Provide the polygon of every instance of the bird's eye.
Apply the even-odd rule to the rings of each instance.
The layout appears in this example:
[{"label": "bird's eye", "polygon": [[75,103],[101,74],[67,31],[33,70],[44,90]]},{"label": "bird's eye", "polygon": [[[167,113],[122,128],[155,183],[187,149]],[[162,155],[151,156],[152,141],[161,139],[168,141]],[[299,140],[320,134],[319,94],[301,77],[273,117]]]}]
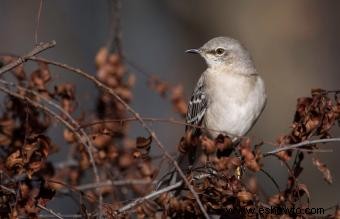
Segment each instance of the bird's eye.
[{"label": "bird's eye", "polygon": [[224,54],[225,50],[222,48],[217,48],[215,51],[217,55],[221,55]]}]

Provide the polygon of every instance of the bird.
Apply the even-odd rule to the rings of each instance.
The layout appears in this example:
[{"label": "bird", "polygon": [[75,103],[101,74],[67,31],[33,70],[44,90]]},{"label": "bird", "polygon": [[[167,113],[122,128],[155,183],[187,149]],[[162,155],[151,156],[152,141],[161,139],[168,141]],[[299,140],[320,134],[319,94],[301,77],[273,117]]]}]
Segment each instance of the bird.
[{"label": "bird", "polygon": [[[192,53],[200,55],[205,60],[207,67],[200,77],[193,92],[189,102],[186,117],[186,132],[190,131],[195,135],[202,133],[213,139],[221,134],[229,136],[233,142],[239,137],[245,135],[253,126],[258,119],[266,104],[267,97],[265,85],[263,80],[257,71],[250,55],[246,48],[237,40],[229,37],[215,37],[207,42],[200,48],[186,50],[186,53]],[[188,152],[190,166],[197,158],[197,149],[194,153]],[[183,162],[183,156],[180,156],[178,163]],[[197,126],[202,127],[198,130]],[[182,169],[184,165],[180,165]]]}]

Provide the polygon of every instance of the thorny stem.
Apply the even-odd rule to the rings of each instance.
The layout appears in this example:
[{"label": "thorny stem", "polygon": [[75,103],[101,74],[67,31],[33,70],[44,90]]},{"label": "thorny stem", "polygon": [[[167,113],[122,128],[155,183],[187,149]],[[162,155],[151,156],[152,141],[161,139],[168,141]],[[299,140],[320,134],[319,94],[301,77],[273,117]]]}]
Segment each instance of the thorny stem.
[{"label": "thorny stem", "polygon": [[111,95],[127,109],[138,121],[141,125],[150,135],[155,141],[157,145],[161,150],[167,159],[171,161],[186,185],[193,195],[199,207],[205,218],[210,218],[203,205],[197,193],[192,186],[179,166],[177,162],[169,153],[159,139],[155,133],[146,123],[139,114],[124,101],[115,91],[98,80],[93,76],[79,69],[69,66],[65,64],[41,58],[34,57],[30,57],[30,60],[39,61],[54,65],[68,70],[77,74],[95,83],[98,88],[102,89],[107,92]]}]

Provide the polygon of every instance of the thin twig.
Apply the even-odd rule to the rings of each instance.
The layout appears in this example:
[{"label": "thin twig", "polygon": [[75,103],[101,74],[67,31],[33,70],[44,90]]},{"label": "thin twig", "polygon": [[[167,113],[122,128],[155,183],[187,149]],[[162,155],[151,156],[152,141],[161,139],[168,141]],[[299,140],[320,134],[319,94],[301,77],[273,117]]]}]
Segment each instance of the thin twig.
[{"label": "thin twig", "polygon": [[13,189],[11,189],[5,186],[1,185],[0,186],[1,189],[6,191],[12,194],[16,194],[15,190]]},{"label": "thin twig", "polygon": [[69,66],[65,64],[41,58],[34,57],[30,57],[30,60],[45,62],[45,63],[50,64],[66,69],[79,75],[95,83],[98,88],[102,89],[111,95],[119,102],[138,120],[141,125],[150,135],[155,141],[157,146],[159,147],[167,159],[170,160],[188,188],[193,195],[199,207],[205,218],[210,218],[206,211],[197,193],[189,182],[176,160],[171,156],[159,139],[156,134],[146,123],[139,114],[124,101],[115,91],[98,80],[93,76],[79,69]]},{"label": "thin twig", "polygon": [[41,11],[42,13],[43,0],[40,0],[38,12],[37,18],[37,22],[36,24],[34,37],[35,41],[35,44],[38,44],[38,34],[40,23]]},{"label": "thin twig", "polygon": [[340,138],[329,138],[327,139],[323,139],[311,140],[307,140],[296,144],[288,145],[284,145],[281,147],[271,151],[264,153],[264,156],[267,156],[274,155],[279,152],[294,149],[305,146],[314,144],[323,143],[336,142],[340,142]]},{"label": "thin twig", "polygon": [[336,94],[340,93],[340,90],[327,90],[326,92],[327,94],[331,93],[335,93]]},{"label": "thin twig", "polygon": [[331,153],[335,151],[332,149],[307,149],[301,148],[297,148],[295,149],[302,152],[317,153]]},{"label": "thin twig", "polygon": [[174,184],[164,188],[160,190],[158,190],[147,195],[143,197],[139,198],[120,208],[115,212],[118,214],[119,214],[127,211],[142,203],[147,200],[151,199],[160,195],[166,192],[168,192],[177,188],[181,186],[183,183],[184,182],[180,181]]},{"label": "thin twig", "polygon": [[115,47],[115,48],[120,58],[123,58],[124,57],[122,45],[122,40],[121,21],[121,6],[122,8],[121,0],[110,0],[112,1],[111,5],[112,7],[111,18],[112,16],[111,22],[111,26],[110,31],[109,38],[107,42],[106,47],[109,51],[113,42]]},{"label": "thin twig", "polygon": [[278,191],[278,193],[282,192],[280,190],[280,188],[278,184],[274,178],[265,170],[262,168],[259,170],[264,173],[273,183]]},{"label": "thin twig", "polygon": [[43,210],[60,219],[63,219],[63,217],[59,215],[60,214],[55,212],[51,209],[47,208],[40,204],[37,204],[37,208],[38,207]]},{"label": "thin twig", "polygon": [[[76,218],[84,218],[84,215],[76,214],[62,214],[64,215],[59,215],[63,218],[73,218],[71,219]],[[38,218],[54,218],[54,216],[50,215],[39,214]],[[90,217],[93,215],[87,215]]]},{"label": "thin twig", "polygon": [[25,55],[17,58],[18,59],[0,68],[0,76],[1,76],[5,73],[13,69],[19,65],[25,62],[30,58],[46,50],[55,46],[56,45],[56,41],[52,40],[54,41],[52,41],[45,43],[41,43],[35,47],[35,48]]},{"label": "thin twig", "polygon": [[[207,127],[203,126],[192,124],[182,121],[171,118],[165,119],[167,118],[161,118],[145,117],[141,117],[144,121],[151,122],[169,123],[174,124],[188,126],[195,128],[197,128],[211,131],[219,133],[233,137],[242,138],[244,138],[242,136],[238,136],[221,131],[213,129],[205,128]],[[95,121],[90,123],[83,124],[78,128],[86,128],[97,125],[97,124],[112,123],[117,123],[132,122],[137,121],[138,123],[138,119],[134,117],[129,117],[131,118],[115,119],[111,119]]]},{"label": "thin twig", "polygon": [[[130,179],[126,180],[114,180],[116,181],[109,180],[102,182],[97,183],[93,183],[85,184],[73,187],[71,188],[77,191],[82,191],[99,188],[103,187],[114,186],[120,186],[133,185],[154,184],[158,182],[159,181],[154,181],[142,179]],[[62,189],[58,191],[63,193],[68,191],[70,189]],[[57,183],[54,179],[52,182]],[[58,182],[59,183],[65,184],[66,183]]]},{"label": "thin twig", "polygon": [[76,189],[81,191],[96,188],[110,186],[121,186],[139,184],[139,185],[144,184],[154,184],[157,182],[143,179],[129,179],[127,180],[117,180],[113,181],[109,180],[104,182],[100,182],[99,184],[95,183],[87,184],[74,187],[76,188]]}]

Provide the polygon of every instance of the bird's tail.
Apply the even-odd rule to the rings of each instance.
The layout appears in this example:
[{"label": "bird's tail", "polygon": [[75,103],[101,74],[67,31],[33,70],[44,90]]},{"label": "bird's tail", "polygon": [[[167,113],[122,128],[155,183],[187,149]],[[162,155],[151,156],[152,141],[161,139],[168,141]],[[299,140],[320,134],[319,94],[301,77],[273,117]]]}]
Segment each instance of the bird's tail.
[{"label": "bird's tail", "polygon": [[[176,162],[177,162],[179,167],[184,174],[186,174],[195,164],[197,160],[198,156],[198,151],[199,151],[195,146],[194,148],[190,148],[187,152],[183,153],[182,153],[177,157]],[[180,181],[180,176],[179,178],[178,169],[177,171],[175,167],[172,175],[171,184],[175,183],[179,181]]]}]

